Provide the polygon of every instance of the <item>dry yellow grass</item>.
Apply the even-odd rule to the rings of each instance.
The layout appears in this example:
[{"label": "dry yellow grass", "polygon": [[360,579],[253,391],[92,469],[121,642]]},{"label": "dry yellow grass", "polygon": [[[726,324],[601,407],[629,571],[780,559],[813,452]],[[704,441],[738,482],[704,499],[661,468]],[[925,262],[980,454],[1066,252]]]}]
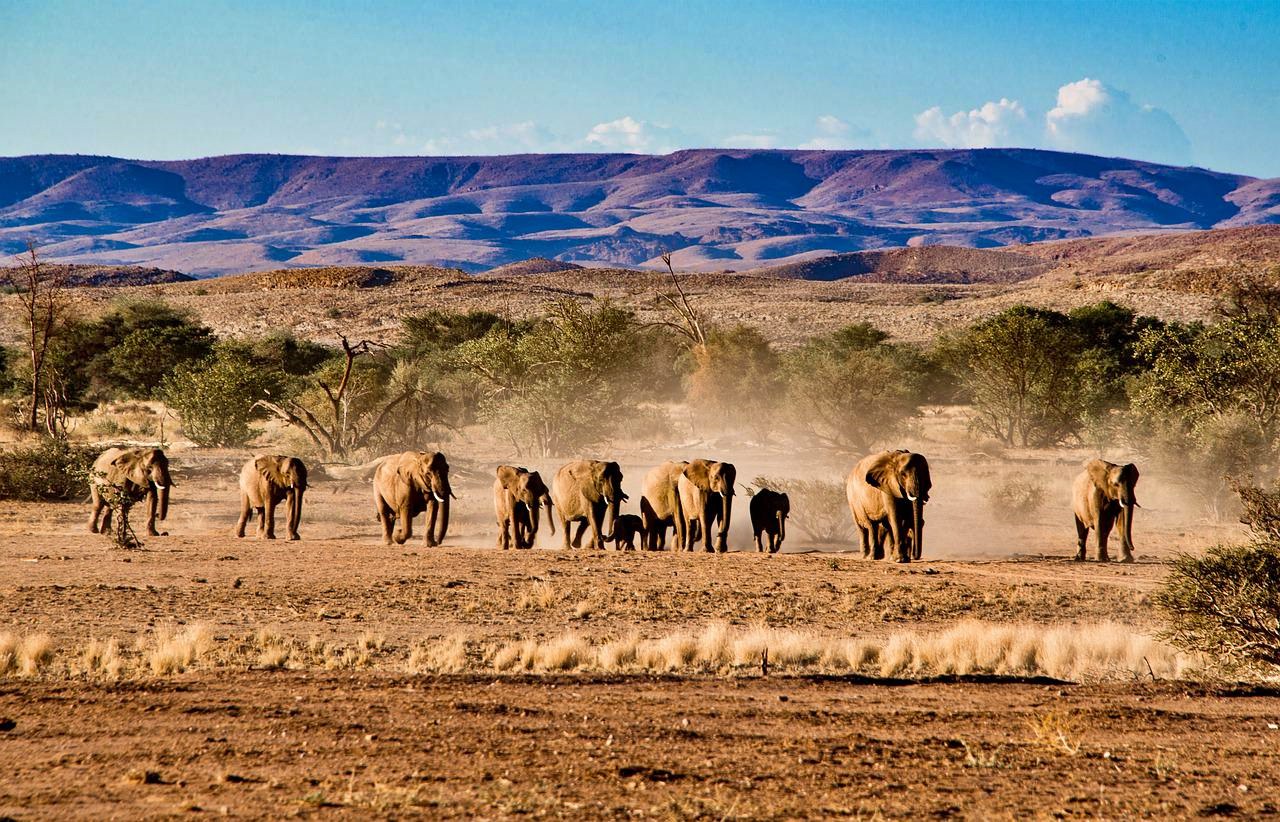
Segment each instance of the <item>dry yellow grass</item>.
[{"label": "dry yellow grass", "polygon": [[52,661],[54,656],[52,642],[48,636],[40,633],[28,634],[21,637],[7,632],[0,635],[0,676],[15,674],[22,676],[34,676],[40,674]]},{"label": "dry yellow grass", "polygon": [[181,673],[193,664],[209,649],[212,639],[209,629],[204,625],[197,623],[185,627],[180,632],[171,624],[162,624],[154,630],[150,645],[144,651],[146,662],[153,674],[160,676]]},{"label": "dry yellow grass", "polygon": [[551,583],[544,581],[538,581],[529,586],[519,594],[516,603],[517,611],[545,610],[553,607],[559,600],[559,594]]}]

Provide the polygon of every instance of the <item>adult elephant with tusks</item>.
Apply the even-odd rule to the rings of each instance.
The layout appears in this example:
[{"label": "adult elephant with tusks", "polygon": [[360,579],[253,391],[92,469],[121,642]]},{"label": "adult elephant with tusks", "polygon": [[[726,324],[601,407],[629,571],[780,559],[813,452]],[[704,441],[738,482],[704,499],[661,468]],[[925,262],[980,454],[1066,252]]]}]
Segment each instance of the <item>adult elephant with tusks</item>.
[{"label": "adult elephant with tusks", "polygon": [[441,544],[447,533],[450,511],[450,500],[454,497],[449,480],[449,464],[442,453],[409,451],[384,457],[374,473],[374,492],[377,517],[381,524],[385,544],[404,544],[412,535],[412,519],[419,514],[426,513],[427,519],[424,537],[424,546],[431,547]]},{"label": "adult elephant with tusks", "polygon": [[1099,562],[1109,562],[1108,541],[1111,532],[1118,520],[1121,528],[1121,563],[1133,562],[1132,523],[1134,507],[1138,507],[1135,491],[1140,472],[1133,463],[1119,465],[1099,459],[1091,459],[1085,463],[1083,471],[1076,477],[1073,488],[1073,508],[1078,540],[1078,550],[1074,560],[1083,561],[1086,557],[1086,545],[1089,529],[1096,529]]},{"label": "adult elephant with tusks", "polygon": [[884,537],[889,537],[896,561],[904,563],[921,559],[923,544],[923,508],[930,498],[931,478],[927,459],[922,455],[905,450],[883,452],[865,457],[853,468],[846,481],[846,495],[864,557],[884,558]]},{"label": "adult elephant with tusks", "polygon": [[[552,499],[563,530],[564,548],[580,548],[585,530],[590,527],[592,532],[591,549],[603,549],[605,541],[610,540],[618,516],[620,504],[630,498],[622,490],[622,472],[617,461],[578,460],[563,465],[553,478]],[[579,525],[571,540],[570,525],[575,522]],[[606,513],[609,527],[605,528]]]},{"label": "adult elephant with tusks", "polygon": [[157,518],[162,521],[166,519],[172,481],[169,471],[169,462],[164,451],[158,448],[117,448],[106,449],[93,463],[90,476],[90,487],[92,506],[89,524],[91,533],[109,533],[113,511],[102,494],[106,485],[115,488],[135,502],[145,497],[148,501],[147,535],[161,536],[155,525]]},{"label": "adult elephant with tusks", "polygon": [[[727,552],[727,538],[730,522],[736,477],[736,467],[730,463],[695,458],[686,465],[678,480],[680,506],[686,527],[686,550],[692,551],[700,534],[706,552]],[[713,546],[711,528],[718,525]]]}]

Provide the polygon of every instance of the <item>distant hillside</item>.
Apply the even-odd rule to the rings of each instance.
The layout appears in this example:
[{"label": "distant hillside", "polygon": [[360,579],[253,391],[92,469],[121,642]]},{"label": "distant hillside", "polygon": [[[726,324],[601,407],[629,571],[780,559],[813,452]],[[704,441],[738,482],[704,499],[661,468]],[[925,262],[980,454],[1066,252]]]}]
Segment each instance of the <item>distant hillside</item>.
[{"label": "distant hillside", "polygon": [[0,252],[17,252],[28,238],[38,239],[47,258],[65,262],[158,267],[202,276],[286,267],[377,266],[404,263],[457,267],[475,273],[530,258],[620,266],[655,266],[659,255],[670,250],[683,270],[744,270],[857,251],[939,244],[979,248],[1125,232],[1280,223],[1280,181],[1120,159],[1026,149],[849,151],[706,150],[660,156],[607,154],[358,158],[244,155],[166,162],[61,155],[0,158]]},{"label": "distant hillside", "polygon": [[114,286],[119,287],[153,285],[191,281],[195,279],[181,272],[163,269],[121,265],[68,265],[62,267],[66,272],[66,284],[77,287],[90,286]]},{"label": "distant hillside", "polygon": [[901,283],[994,283],[1013,282],[1033,277],[1050,269],[1051,265],[1036,257],[1014,252],[975,249],[949,246],[927,246],[923,247],[860,252],[829,256],[776,266],[754,269],[750,273],[754,275],[810,280],[833,280],[856,277],[868,282]]}]

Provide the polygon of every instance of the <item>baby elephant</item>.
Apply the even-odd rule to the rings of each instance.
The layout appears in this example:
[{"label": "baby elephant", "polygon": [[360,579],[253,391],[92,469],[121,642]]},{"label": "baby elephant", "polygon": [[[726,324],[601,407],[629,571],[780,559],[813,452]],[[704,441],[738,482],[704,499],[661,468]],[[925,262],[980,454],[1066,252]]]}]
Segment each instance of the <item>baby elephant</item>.
[{"label": "baby elephant", "polygon": [[287,502],[287,532],[289,540],[300,540],[298,529],[300,523],[304,493],[307,486],[307,468],[297,457],[278,455],[259,455],[246,462],[240,474],[241,511],[235,535],[243,538],[250,515],[255,511],[259,519],[257,531],[258,538],[275,539],[275,509],[280,502]]},{"label": "baby elephant", "polygon": [[768,535],[768,553],[778,553],[785,538],[785,522],[789,514],[790,505],[788,495],[764,487],[751,497],[749,508],[757,551],[761,553],[764,549],[762,534]]},{"label": "baby elephant", "polygon": [[617,517],[614,525],[614,529],[610,539],[614,544],[615,549],[621,550],[625,544],[625,550],[635,550],[635,538],[639,535],[641,546],[648,546],[647,530],[644,526],[642,518],[638,515],[632,514],[625,514]]}]

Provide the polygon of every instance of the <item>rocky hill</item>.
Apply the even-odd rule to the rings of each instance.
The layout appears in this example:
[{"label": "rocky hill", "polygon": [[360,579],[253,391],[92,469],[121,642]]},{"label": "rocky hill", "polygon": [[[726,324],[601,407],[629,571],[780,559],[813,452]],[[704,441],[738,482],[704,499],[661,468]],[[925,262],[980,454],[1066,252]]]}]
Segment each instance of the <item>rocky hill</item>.
[{"label": "rocky hill", "polygon": [[744,270],[857,251],[939,244],[981,248],[1136,231],[1204,229],[1280,222],[1280,181],[1112,158],[1024,149],[860,151],[705,150],[664,155],[579,154],[466,157],[353,158],[245,155],[165,162],[86,156],[0,157],[0,252],[16,252],[33,236],[49,259],[83,264],[148,266],[206,275],[280,268],[413,263],[480,271],[531,258],[621,266],[654,266],[661,252],[673,251],[677,265],[687,270]]}]

